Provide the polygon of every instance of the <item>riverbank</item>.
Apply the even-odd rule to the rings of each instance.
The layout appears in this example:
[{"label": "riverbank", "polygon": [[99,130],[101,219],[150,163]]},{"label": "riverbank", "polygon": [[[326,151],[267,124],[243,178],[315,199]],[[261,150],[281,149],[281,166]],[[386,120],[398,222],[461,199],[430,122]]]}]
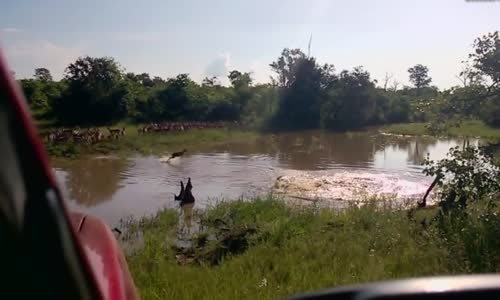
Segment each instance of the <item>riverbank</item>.
[{"label": "riverbank", "polygon": [[188,249],[179,249],[175,243],[178,230],[178,211],[171,209],[162,210],[154,217],[135,222],[129,225],[129,233],[144,231],[144,246],[126,258],[143,299],[275,299],[301,292],[355,283],[406,277],[477,272],[492,272],[500,270],[500,250],[496,233],[500,228],[500,217],[492,215],[471,214],[453,222],[446,218],[439,222],[429,222],[429,211],[417,216],[415,220],[410,220],[405,212],[395,211],[389,206],[381,207],[374,204],[337,211],[309,206],[291,206],[282,201],[270,198],[247,201],[224,202],[197,214],[206,230],[192,238],[195,247]]},{"label": "riverbank", "polygon": [[[453,137],[479,137],[494,140],[500,140],[500,128],[495,128],[488,126],[481,121],[475,120],[468,121],[464,121],[460,127],[451,127],[448,132],[442,134],[442,135]],[[380,129],[382,132],[396,134],[420,136],[418,135],[430,135],[425,127],[426,123],[403,123],[401,124],[396,124],[384,126]]]},{"label": "riverbank", "polygon": [[[126,132],[125,136],[111,140],[106,139],[93,145],[79,144],[70,141],[52,144],[47,142],[45,147],[52,158],[76,158],[82,155],[117,155],[125,156],[135,153],[160,155],[180,151],[183,147],[188,149],[217,145],[215,144],[251,141],[263,135],[259,132],[239,129],[195,129],[183,132],[138,134],[139,125],[121,123],[114,127],[119,128],[125,128]],[[452,128],[445,135],[452,137],[479,137],[495,141],[500,141],[500,128],[489,127],[480,121],[467,121],[457,128]],[[378,129],[385,133],[408,135],[428,135],[424,123],[406,123],[383,126]],[[101,128],[101,132],[107,132],[106,128]],[[44,132],[51,127],[44,127]]]},{"label": "riverbank", "polygon": [[[212,146],[216,144],[249,141],[258,137],[258,133],[237,129],[194,129],[182,132],[164,133],[157,133],[139,134],[137,130],[139,126],[128,124],[119,126],[119,128],[125,128],[125,136],[122,136],[118,139],[106,139],[93,145],[79,144],[70,141],[54,144],[46,143],[46,148],[50,157],[55,158],[76,158],[82,155],[112,155],[124,156],[136,153],[149,155],[150,154],[169,154],[173,152],[180,151],[185,148],[189,150],[194,148],[198,148],[208,146]],[[101,128],[101,132],[106,132],[106,128]]]}]

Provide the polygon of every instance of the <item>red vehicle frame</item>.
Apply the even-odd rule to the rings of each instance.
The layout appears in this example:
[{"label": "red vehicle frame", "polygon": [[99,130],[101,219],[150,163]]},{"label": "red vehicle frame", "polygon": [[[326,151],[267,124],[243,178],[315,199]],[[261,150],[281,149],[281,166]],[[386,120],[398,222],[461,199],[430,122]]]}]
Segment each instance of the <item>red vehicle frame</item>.
[{"label": "red vehicle frame", "polygon": [[[2,178],[8,178],[3,184],[9,188],[7,195],[24,194],[25,198],[0,198],[2,207],[10,207],[14,209],[3,211],[6,224],[0,223],[9,234],[3,235],[13,238],[9,242],[15,250],[16,259],[13,267],[15,276],[7,276],[14,286],[19,285],[19,281],[25,281],[22,286],[37,287],[33,289],[12,291],[17,294],[25,292],[38,298],[91,299],[119,300],[140,298],[131,276],[124,256],[112,232],[104,222],[96,218],[67,210],[56,183],[41,140],[35,127],[25,100],[18,86],[12,77],[2,54],[0,52],[0,83],[4,107],[0,107],[7,114],[2,116],[4,121],[0,126],[5,125],[1,132],[5,132],[0,138],[3,145],[7,145],[1,154],[2,167],[14,163],[20,168],[13,173],[21,173],[20,178],[4,173]],[[62,279],[59,283],[46,278],[43,274]],[[16,184],[15,179],[25,184]],[[11,152],[6,148],[13,148]]]}]

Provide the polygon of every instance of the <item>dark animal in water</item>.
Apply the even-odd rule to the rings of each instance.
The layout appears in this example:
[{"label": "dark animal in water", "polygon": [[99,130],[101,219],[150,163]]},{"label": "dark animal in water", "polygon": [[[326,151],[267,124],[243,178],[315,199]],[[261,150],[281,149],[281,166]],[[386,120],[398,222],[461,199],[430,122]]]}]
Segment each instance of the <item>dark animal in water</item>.
[{"label": "dark animal in water", "polygon": [[174,200],[176,201],[180,201],[184,198],[185,190],[184,186],[183,181],[180,181],[181,187],[181,189],[179,195],[174,195]]},{"label": "dark animal in water", "polygon": [[116,232],[119,236],[120,235],[122,234],[122,231],[115,227],[114,227],[112,231]]},{"label": "dark animal in water", "polygon": [[188,150],[184,149],[183,150],[179,152],[175,152],[171,154],[172,155],[168,158],[167,162],[174,158],[183,156],[187,151]]},{"label": "dark animal in water", "polygon": [[175,201],[180,201],[180,205],[182,206],[188,204],[194,203],[195,202],[195,198],[192,194],[192,189],[193,187],[191,183],[191,179],[189,177],[185,189],[182,181],[180,181],[181,187],[181,189],[179,195],[175,195],[174,197]]}]

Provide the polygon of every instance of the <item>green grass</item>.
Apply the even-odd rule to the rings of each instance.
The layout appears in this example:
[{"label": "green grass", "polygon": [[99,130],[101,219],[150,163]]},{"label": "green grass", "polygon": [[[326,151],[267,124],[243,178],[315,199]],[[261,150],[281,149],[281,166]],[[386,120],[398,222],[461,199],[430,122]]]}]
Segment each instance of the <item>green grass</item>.
[{"label": "green grass", "polygon": [[[258,136],[256,132],[233,129],[207,129],[199,130],[195,129],[184,132],[168,133],[160,133],[138,134],[136,125],[124,124],[120,124],[114,128],[121,127],[126,127],[126,135],[117,140],[105,140],[93,145],[83,145],[70,142],[46,145],[49,155],[54,158],[75,158],[81,155],[94,154],[103,154],[128,155],[133,153],[150,154],[158,154],[175,152],[185,148],[189,150],[211,146],[215,144],[246,141],[252,140]],[[106,128],[101,128],[102,132],[107,134]]]},{"label": "green grass", "polygon": [[[496,128],[490,127],[486,125],[482,122],[477,120],[473,120],[469,121],[464,121],[460,127],[453,127],[444,135],[450,136],[473,137],[480,137],[488,139],[500,140],[500,128]],[[404,123],[402,124],[395,124],[382,127],[381,131],[395,134],[416,135],[429,135],[425,127],[425,123]]]},{"label": "green grass", "polygon": [[[489,215],[485,218],[483,214],[452,222],[444,218],[439,227],[434,223],[424,228],[420,221],[411,221],[405,212],[395,211],[389,207],[381,208],[374,205],[337,211],[312,207],[293,207],[279,200],[270,198],[221,203],[200,213],[200,218],[207,229],[195,239],[197,247],[190,253],[191,262],[182,264],[178,262],[179,249],[174,246],[177,212],[168,209],[160,212],[156,217],[132,223],[133,230],[144,230],[144,247],[127,257],[128,262],[143,299],[274,299],[297,293],[348,284],[418,276],[498,271],[500,266],[500,242],[497,237],[500,227],[500,218],[495,215]],[[256,230],[241,235],[242,230],[249,228]],[[206,235],[220,237],[210,240]]]}]

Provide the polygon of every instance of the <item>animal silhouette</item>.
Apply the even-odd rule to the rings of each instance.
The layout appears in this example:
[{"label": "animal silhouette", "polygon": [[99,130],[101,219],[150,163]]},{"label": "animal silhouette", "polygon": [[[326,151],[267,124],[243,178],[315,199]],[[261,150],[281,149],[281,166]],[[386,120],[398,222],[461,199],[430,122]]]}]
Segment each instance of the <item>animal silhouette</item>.
[{"label": "animal silhouette", "polygon": [[175,201],[180,201],[180,205],[181,207],[187,204],[195,203],[195,199],[192,193],[192,188],[193,188],[190,177],[189,179],[188,177],[188,181],[185,188],[184,187],[183,181],[180,181],[181,187],[179,194],[174,196]]},{"label": "animal silhouette", "polygon": [[183,156],[187,151],[186,149],[181,150],[183,151],[177,152],[172,153],[172,154],[169,158],[168,160],[170,160],[174,158]]},{"label": "animal silhouette", "polygon": [[192,190],[193,186],[189,177],[185,188],[184,183],[180,180],[181,187],[181,191],[180,189],[179,195],[175,195],[174,198],[176,201],[180,201],[180,205],[182,212],[184,222],[181,228],[181,233],[186,229],[189,236],[192,226],[193,210],[195,199],[192,194]]}]

